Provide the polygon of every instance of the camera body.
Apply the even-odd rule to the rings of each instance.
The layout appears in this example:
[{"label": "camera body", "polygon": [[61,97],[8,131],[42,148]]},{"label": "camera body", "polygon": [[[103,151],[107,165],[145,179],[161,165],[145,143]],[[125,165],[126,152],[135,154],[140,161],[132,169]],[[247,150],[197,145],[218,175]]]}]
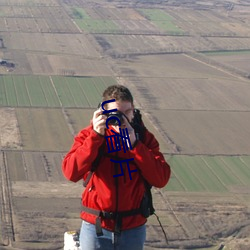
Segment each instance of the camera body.
[{"label": "camera body", "polygon": [[[119,126],[121,123],[122,125],[124,121],[123,114],[121,111],[117,110],[118,111],[115,111],[103,114],[107,116],[109,120],[108,121],[108,125]],[[119,122],[120,120],[120,124]]]}]

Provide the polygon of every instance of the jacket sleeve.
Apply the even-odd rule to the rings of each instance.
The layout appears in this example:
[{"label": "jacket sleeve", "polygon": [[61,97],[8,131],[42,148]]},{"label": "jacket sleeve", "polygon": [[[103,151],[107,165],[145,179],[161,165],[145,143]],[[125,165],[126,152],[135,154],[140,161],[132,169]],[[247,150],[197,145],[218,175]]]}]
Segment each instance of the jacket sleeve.
[{"label": "jacket sleeve", "polygon": [[170,177],[171,171],[170,167],[165,160],[163,154],[159,150],[159,143],[155,138],[153,134],[146,130],[145,136],[145,140],[143,142],[139,141],[137,143],[133,149],[130,152],[142,174],[145,179],[153,186],[160,188],[164,187],[168,182]]},{"label": "jacket sleeve", "polygon": [[104,137],[98,134],[92,129],[84,129],[75,137],[74,142],[70,150],[66,155],[62,163],[62,170],[65,177],[69,180],[76,182],[83,178],[86,173],[91,170],[91,165],[97,156],[99,147],[101,146],[104,141]]}]

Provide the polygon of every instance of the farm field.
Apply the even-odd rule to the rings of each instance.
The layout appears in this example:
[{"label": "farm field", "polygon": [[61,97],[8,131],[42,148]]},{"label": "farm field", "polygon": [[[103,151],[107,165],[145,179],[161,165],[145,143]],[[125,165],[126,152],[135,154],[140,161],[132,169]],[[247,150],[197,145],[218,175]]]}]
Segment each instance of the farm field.
[{"label": "farm field", "polygon": [[248,138],[249,130],[250,116],[249,112],[245,112],[203,111],[198,111],[152,110],[151,113],[154,116],[155,120],[167,137],[172,138],[177,149],[176,152],[183,154],[202,154],[215,155],[219,154],[224,155],[249,155],[250,146],[249,141],[244,138]]},{"label": "farm field", "polygon": [[125,35],[121,34],[111,34],[113,35],[101,34],[95,35],[97,41],[103,49],[104,52],[113,55],[121,55],[125,56],[128,55],[135,56],[139,54],[158,54],[162,53],[169,54],[197,51],[200,52],[209,51],[213,52],[213,51],[226,49],[230,51],[237,50],[246,50],[249,46],[249,38],[234,38],[234,42],[231,44],[231,40],[226,38],[202,37],[197,36],[197,40],[193,37],[188,35],[182,36],[166,36],[154,34],[150,36],[143,34],[138,33],[136,34],[129,34]]},{"label": "farm field", "polygon": [[23,151],[24,152],[18,151],[10,151],[5,153],[6,164],[7,164],[10,177],[13,182],[24,182],[22,183],[29,182],[61,182],[65,181],[65,180],[62,174],[61,167],[61,163],[63,156],[63,154],[59,152],[41,152],[35,151],[37,152]]},{"label": "farm field", "polygon": [[180,9],[177,11],[170,9],[166,9],[167,13],[174,18],[176,23],[182,30],[202,35],[210,35],[227,36],[225,35],[234,36],[249,36],[249,27],[241,22],[239,18],[234,18],[233,14],[228,15],[224,12],[217,10],[212,11],[200,10],[193,11],[192,9]]},{"label": "farm field", "polygon": [[[19,3],[16,2],[10,3],[10,5],[2,3],[1,9],[0,22],[0,31],[9,32],[20,32],[31,33],[35,32],[48,33],[79,33],[79,28],[72,22],[70,18],[61,6],[55,1],[46,1],[46,3],[37,1],[24,1]],[[15,8],[12,8],[12,4],[16,5]]]},{"label": "farm field", "polygon": [[[22,146],[23,150],[50,151],[66,151],[72,141],[72,136],[66,122],[63,114],[60,109],[52,110],[54,109],[25,109],[21,108],[16,110],[17,114],[17,118],[20,128],[20,134],[22,142]],[[60,126],[57,125],[60,124]]]},{"label": "farm field", "polygon": [[3,149],[20,149],[21,147],[21,140],[18,127],[18,122],[16,116],[15,109],[13,108],[0,108],[0,132],[1,130],[0,137],[0,148]]},{"label": "farm field", "polygon": [[96,108],[100,100],[99,96],[106,87],[115,83],[115,79],[111,77],[74,77],[52,76],[53,77],[45,76],[18,76],[0,76],[0,106],[17,107],[89,107]]},{"label": "farm field", "polygon": [[73,15],[72,16],[72,17],[85,18],[89,18],[97,20],[99,19],[112,20],[129,20],[142,21],[147,19],[141,15],[136,9],[130,8],[106,8],[102,6],[101,6],[97,8],[73,8],[69,8],[69,14]]},{"label": "farm field", "polygon": [[202,63],[194,58],[186,54],[163,54],[161,55],[133,56],[129,59],[125,60],[121,60],[117,59],[115,64],[117,72],[120,76],[129,78],[133,77],[137,78],[141,77],[150,78],[158,77],[159,78],[165,78],[169,80],[178,78],[183,79],[211,79],[209,78],[227,79],[232,78],[228,74],[210,66]]},{"label": "farm field", "polygon": [[[169,238],[171,246],[177,246],[182,242],[192,238],[192,245],[204,245],[214,243],[212,239],[216,234],[220,233],[224,236],[230,235],[230,230],[239,228],[241,224],[247,223],[246,200],[239,205],[232,194],[232,190],[239,195],[248,190],[248,185],[242,185],[241,179],[245,172],[239,172],[234,178],[229,174],[231,167],[236,169],[235,162],[241,166],[243,161],[248,162],[250,157],[219,157],[197,156],[175,156],[169,161],[172,163],[173,173],[167,192],[163,192],[158,189],[153,189],[155,207]],[[61,245],[63,230],[75,228],[79,223],[78,213],[79,209],[79,198],[82,188],[81,183],[73,184],[65,181],[59,166],[63,153],[42,152],[38,153],[26,152],[6,152],[5,158],[12,184],[12,192],[13,208],[15,213],[14,220],[16,239],[14,245],[19,247],[26,246],[30,250],[33,244],[28,242],[30,238],[40,240],[35,246],[44,245],[45,249],[50,249],[51,244]],[[147,247],[157,247],[165,245],[159,225],[154,216],[150,218],[147,226],[149,232]],[[33,226],[32,231],[27,228],[34,220],[36,225],[42,220],[39,227]],[[185,171],[195,171],[195,175],[185,175]],[[186,187],[185,196],[179,191],[182,187]],[[45,228],[53,221],[49,231]],[[198,178],[205,175],[210,178],[202,179]],[[213,186],[220,187],[220,192]],[[187,176],[194,178],[191,182]],[[169,213],[163,212],[165,207]],[[224,171],[219,168],[224,165]],[[154,242],[156,236],[158,241]]]},{"label": "farm field", "polygon": [[[11,74],[20,75],[51,75],[74,76],[108,76],[112,74],[111,70],[107,66],[105,60],[98,58],[97,60],[93,60],[93,58],[85,58],[79,55],[45,55],[40,54],[42,53],[19,51],[12,50],[4,55],[16,62],[16,66],[15,71]],[[4,72],[6,75],[6,70]]]},{"label": "farm field", "polygon": [[[144,17],[137,10],[125,8],[121,9],[113,8],[84,8],[74,7],[72,8],[68,8],[68,12],[69,14],[83,31],[87,31],[91,33],[108,33],[135,32],[144,33],[155,32],[157,31],[156,26]],[[158,32],[162,31],[159,28]]]},{"label": "farm field", "polygon": [[19,32],[30,33],[34,32],[49,33],[77,33],[79,32],[79,28],[68,18],[60,18],[56,19],[55,17],[45,18],[34,17],[27,20],[26,18],[20,17],[14,17],[16,18],[8,17],[0,17],[0,31],[3,32]]},{"label": "farm field", "polygon": [[93,43],[88,37],[80,35],[81,34],[76,34],[72,40],[72,34],[66,34],[34,33],[15,33],[10,32],[4,36],[5,46],[10,50],[23,50],[28,52],[39,53],[43,55],[45,54],[60,55],[83,55],[87,58],[96,58],[100,57],[100,53],[94,48]]},{"label": "farm field", "polygon": [[33,1],[27,0],[1,0],[1,2],[0,4],[4,6],[10,6],[14,5],[19,6],[38,6],[43,7],[48,6],[46,7],[58,6],[58,2],[55,0],[48,0],[45,2],[41,0],[31,0]]},{"label": "farm field", "polygon": [[250,156],[208,156],[204,155],[196,156],[165,156],[170,163],[172,167],[172,177],[170,182],[166,189],[170,191],[204,192],[237,192],[237,190],[244,190],[248,191],[249,187],[248,185],[250,176],[250,164],[249,166]]},{"label": "farm field", "polygon": [[183,34],[183,30],[179,27],[176,24],[174,18],[162,10],[152,9],[139,9],[138,11],[143,15],[149,20],[153,22],[156,26],[162,30],[167,32],[170,33],[172,32],[174,34],[179,35]]},{"label": "farm field", "polygon": [[[91,58],[86,58],[86,60],[83,56],[67,55],[49,55],[47,56],[37,55],[34,53],[28,53],[27,56],[28,65],[31,67],[32,74],[36,74],[51,75],[74,76],[108,76],[112,74],[111,70],[107,66],[105,60],[100,59],[94,60]],[[27,68],[15,72],[21,74],[27,74]]]},{"label": "farm field", "polygon": [[[167,245],[156,217],[151,216],[147,224],[147,238],[145,250],[168,249],[180,249],[219,250],[224,243],[224,249],[242,250],[249,249],[250,231],[249,209],[250,205],[250,144],[248,139],[250,132],[250,83],[247,75],[240,72],[249,73],[250,30],[249,25],[250,6],[246,1],[223,2],[199,1],[156,1],[152,4],[142,0],[91,1],[75,0],[0,0],[0,58],[2,63],[0,69],[0,249],[50,250],[63,248],[63,233],[68,230],[78,230],[81,222],[79,218],[82,183],[71,183],[64,178],[61,169],[62,159],[73,143],[74,136],[84,127],[88,125],[106,87],[117,82],[131,88],[135,101],[135,106],[141,110],[146,127],[157,137],[161,151],[173,170],[169,184],[163,189],[153,188],[154,205],[169,240]],[[16,64],[13,69],[4,65],[4,60]]]},{"label": "farm field", "polygon": [[248,50],[249,48],[250,42],[250,38],[248,37],[244,38],[240,38],[234,37],[236,38],[220,37],[210,37],[207,39],[209,43],[216,44],[217,48],[217,50],[233,50],[231,51],[238,50]]},{"label": "farm field", "polygon": [[[136,89],[139,90],[137,94],[138,99],[141,103],[141,106],[145,109],[157,109],[184,110],[213,111],[217,110],[224,111],[241,111],[243,112],[248,110],[249,100],[249,84],[246,82],[233,79],[209,78],[211,79],[203,78],[183,78],[175,77],[171,78],[159,77],[154,77],[150,78],[145,76],[136,78],[132,77],[128,81],[136,83]],[[148,97],[152,98],[155,101],[151,103]],[[161,98],[165,97],[165,99]]]},{"label": "farm field", "polygon": [[234,69],[239,69],[248,73],[249,75],[250,69],[249,63],[250,55],[250,50],[246,50],[248,51],[233,51],[217,52],[211,53],[213,52],[207,53],[205,53],[205,55],[219,62],[230,66],[236,68]]},{"label": "farm field", "polygon": [[100,19],[94,19],[90,16],[87,13],[84,9],[80,8],[72,8],[70,13],[71,15],[75,20],[78,26],[79,27],[83,30],[91,32],[101,32],[106,30],[110,32],[110,31],[114,31],[113,32],[118,28],[112,20]]},{"label": "farm field", "polygon": [[224,70],[202,62],[190,56],[180,55],[152,55],[150,56],[138,56],[131,60],[118,60],[114,66],[117,73],[126,83],[132,86],[136,93],[137,100],[144,109],[192,110],[198,110],[211,111],[215,110],[228,111],[247,111],[250,104],[249,87],[248,81],[229,74]]},{"label": "farm field", "polygon": [[13,74],[21,74],[63,75],[80,75],[84,76],[91,75],[95,76],[108,75],[113,74],[107,66],[103,58],[98,51],[97,44],[94,38],[90,36],[85,36],[78,34],[76,35],[76,39],[71,39],[71,34],[59,34],[27,33],[17,33],[14,32],[4,35],[4,45],[7,49],[4,53],[4,57],[8,58],[16,64]]}]

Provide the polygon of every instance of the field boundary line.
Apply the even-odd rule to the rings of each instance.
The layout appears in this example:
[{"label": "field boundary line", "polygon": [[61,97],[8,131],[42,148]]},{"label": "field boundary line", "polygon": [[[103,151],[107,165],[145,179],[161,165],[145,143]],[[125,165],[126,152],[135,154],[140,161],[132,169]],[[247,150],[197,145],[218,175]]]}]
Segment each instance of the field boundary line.
[{"label": "field boundary line", "polygon": [[194,177],[197,179],[201,186],[202,187],[206,190],[205,191],[209,192],[210,191],[208,187],[202,183],[200,179],[196,174],[192,167],[191,165],[190,167],[190,163],[186,162],[186,164],[188,168],[190,171],[191,172],[192,172]]},{"label": "field boundary line", "polygon": [[241,76],[236,73],[235,74],[230,72],[229,70],[225,70],[220,67],[216,66],[213,65],[205,62],[200,59],[196,58],[193,56],[187,53],[183,53],[183,55],[189,58],[191,58],[191,59],[204,64],[219,71],[223,72],[232,76],[239,79],[244,80],[244,81],[249,83],[249,80],[245,77]]},{"label": "field boundary line", "polygon": [[239,156],[240,161],[250,170],[250,166]]},{"label": "field boundary line", "polygon": [[[177,175],[174,170],[174,168],[171,168],[171,173],[172,171],[175,177],[182,187],[183,187],[184,191],[188,192],[188,190],[186,186],[185,187],[184,182],[183,184]],[[168,159],[167,162],[169,161]]]},{"label": "field boundary line", "polygon": [[53,80],[51,76],[49,76],[50,81],[54,90],[59,101],[60,106],[62,109],[63,106],[58,94],[57,90],[54,84]]},{"label": "field boundary line", "polygon": [[13,75],[11,75],[11,79],[13,84],[15,95],[17,103],[17,106],[19,106],[19,100],[17,91],[15,81],[14,83]]},{"label": "field boundary line", "polygon": [[8,105],[9,104],[8,99],[7,93],[6,90],[7,92],[5,84],[4,77],[2,77],[2,81],[4,90],[4,95],[6,99],[6,104]]},{"label": "field boundary line", "polygon": [[24,149],[26,150],[18,149],[20,150],[13,149],[15,150],[9,149],[3,149],[0,151],[5,152],[14,152],[27,153],[25,152],[30,153],[45,153],[60,154],[64,154],[68,152],[66,150],[54,151],[40,150]]},{"label": "field boundary line", "polygon": [[[165,108],[160,108],[156,110],[160,110],[172,111],[179,112],[211,112],[215,113],[216,112],[227,113],[231,112],[234,113],[238,112],[236,113],[248,113],[250,112],[250,108],[249,110],[229,110],[213,109],[181,109]],[[154,111],[155,109],[148,109],[148,111]]]},{"label": "field boundary line", "polygon": [[[98,86],[98,83],[96,81],[96,77],[95,77],[91,79],[93,82],[97,92],[99,95],[100,96],[102,96],[102,94],[97,86]],[[99,78],[101,78],[100,76]]]},{"label": "field boundary line", "polygon": [[[81,54],[77,53],[79,54],[65,52],[51,51],[46,50],[46,51],[39,50],[21,49],[9,48],[8,51],[18,51],[29,52],[35,55],[52,55],[67,56],[71,56],[78,57],[82,59],[98,61],[100,61],[103,59],[98,56],[93,56]],[[52,34],[54,33],[49,33]],[[39,32],[38,34],[40,34]]]},{"label": "field boundary line", "polygon": [[[18,107],[18,101],[16,93],[16,89],[15,85],[13,81],[13,77],[11,74],[11,80],[14,86],[14,92],[16,96],[15,97],[17,104]],[[11,105],[11,99],[8,98],[9,94],[8,96],[8,91],[4,92],[6,93],[6,97],[7,103],[11,106],[9,107],[13,107],[13,105]],[[6,77],[3,77],[4,85],[6,90]]]},{"label": "field boundary line", "polygon": [[[177,154],[169,153],[164,153],[164,155],[175,156],[190,156],[194,157],[199,156],[211,156],[232,157],[249,156],[250,156],[249,154],[237,154],[233,155],[219,154],[183,154],[175,153]],[[54,150],[50,151],[46,150],[34,150],[28,149],[30,150],[24,149],[15,149],[5,148],[0,151],[4,151],[9,152],[9,151],[22,152],[39,152],[56,153],[64,153],[67,151],[61,150]],[[56,109],[60,109],[62,108],[58,108]],[[95,110],[94,108],[93,111]],[[27,109],[29,109],[28,107]]]},{"label": "field boundary line", "polygon": [[[67,113],[66,110],[62,104],[61,100],[60,99],[56,88],[54,84],[53,80],[51,76],[49,76],[50,82],[51,80],[52,87],[53,87],[57,97],[59,101],[60,106],[61,106],[60,108],[61,110],[68,127],[70,132],[73,136],[75,135],[75,131],[73,126]],[[33,151],[36,152],[44,152],[42,151]],[[70,92],[72,96],[73,96],[71,92]],[[52,151],[47,151],[50,152]]]},{"label": "field boundary line", "polygon": [[49,103],[45,93],[43,85],[40,79],[40,78],[39,74],[37,77],[38,77],[39,84],[41,87],[42,92],[45,100],[46,102],[46,106],[49,106]]},{"label": "field boundary line", "polygon": [[[26,88],[27,94],[29,99],[30,107],[32,107],[32,103],[30,94],[27,84],[25,76],[23,76],[25,88]],[[18,106],[19,106],[19,105],[18,104]]]},{"label": "field boundary line", "polygon": [[97,93],[98,93],[101,98],[102,96],[102,92],[101,94],[97,86],[98,85],[95,80],[96,77],[93,78],[90,78],[90,79],[93,83]]},{"label": "field boundary line", "polygon": [[[89,107],[91,107],[90,102],[87,95],[86,94],[83,87],[82,86],[82,85],[79,80],[80,79],[76,78],[77,82],[85,97],[88,103]],[[80,107],[79,106],[79,108],[80,108]]]},{"label": "field boundary line", "polygon": [[225,188],[227,191],[228,189],[226,185],[214,171],[207,162],[201,155],[200,157],[205,164],[215,176],[219,181]]},{"label": "field boundary line", "polygon": [[[158,132],[166,143],[170,146],[172,151],[171,153],[176,154],[180,153],[180,149],[178,145],[167,135],[169,134],[162,132],[164,131],[161,126],[160,126],[158,121],[157,118],[153,117],[148,111],[142,110],[140,111],[148,118],[150,122],[152,127]],[[157,126],[154,124],[158,124]]]},{"label": "field boundary line", "polygon": [[232,168],[227,164],[223,158],[224,157],[220,157],[221,160],[224,164],[229,170],[233,175],[233,176],[237,178],[244,187],[245,185],[243,180],[242,182],[242,180]]},{"label": "field boundary line", "polygon": [[61,6],[59,7],[61,7],[63,12],[68,16],[70,20],[76,27],[81,34],[83,33],[83,32],[74,20],[67,12],[65,9],[65,8],[61,2],[60,3],[59,1],[58,6],[55,7]]},{"label": "field boundary line", "polygon": [[72,22],[76,27],[80,33],[80,34],[84,33],[82,29],[78,26],[74,19],[70,18]]},{"label": "field boundary line", "polygon": [[23,166],[25,175],[26,181],[29,181],[29,176],[27,164],[24,153],[24,151],[19,152],[21,153],[22,160],[23,162]]},{"label": "field boundary line", "polygon": [[167,202],[168,207],[165,208],[168,209],[169,207],[169,211],[173,214],[173,216],[179,225],[181,229],[182,228],[184,235],[189,238],[189,236],[186,229],[185,229],[183,225],[179,219],[175,211],[172,206],[170,201],[167,199],[168,198],[164,196],[161,190],[159,190],[160,196],[161,194],[162,200],[166,201],[163,203],[166,204]]},{"label": "field boundary line", "polygon": [[77,108],[77,104],[75,100],[74,96],[70,87],[69,88],[70,83],[68,82],[68,78],[67,77],[63,77],[65,84],[66,82],[67,89],[69,92],[73,100],[75,108],[76,106]]},{"label": "field boundary line", "polygon": [[0,167],[1,177],[1,182],[2,202],[2,209],[1,209],[3,213],[3,231],[3,238],[7,238],[8,245],[12,247],[12,242],[15,241],[14,227],[13,224],[13,208],[11,192],[11,186],[10,188],[11,183],[9,177],[9,175],[6,160],[6,156],[4,152],[2,152],[2,163]]}]

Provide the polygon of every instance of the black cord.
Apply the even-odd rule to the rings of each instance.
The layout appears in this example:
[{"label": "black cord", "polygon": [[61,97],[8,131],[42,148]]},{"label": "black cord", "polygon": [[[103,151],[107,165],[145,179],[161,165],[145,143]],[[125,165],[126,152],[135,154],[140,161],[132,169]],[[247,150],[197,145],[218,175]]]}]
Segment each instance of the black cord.
[{"label": "black cord", "polygon": [[156,213],[153,213],[156,217],[159,223],[163,233],[165,237],[166,243],[169,244],[167,236],[165,231],[161,223],[159,218]]}]

